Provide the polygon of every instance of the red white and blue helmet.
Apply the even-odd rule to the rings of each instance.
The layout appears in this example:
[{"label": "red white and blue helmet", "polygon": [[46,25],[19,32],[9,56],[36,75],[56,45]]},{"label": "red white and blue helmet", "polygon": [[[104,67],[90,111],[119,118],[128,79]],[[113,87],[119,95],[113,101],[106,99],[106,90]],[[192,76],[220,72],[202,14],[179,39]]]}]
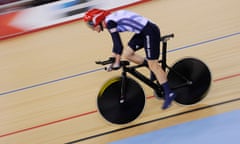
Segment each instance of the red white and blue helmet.
[{"label": "red white and blue helmet", "polygon": [[110,11],[99,9],[93,8],[95,9],[92,9],[86,12],[84,16],[84,21],[88,23],[88,25],[92,26],[90,27],[95,27],[101,23],[105,18],[106,16],[110,14]]}]

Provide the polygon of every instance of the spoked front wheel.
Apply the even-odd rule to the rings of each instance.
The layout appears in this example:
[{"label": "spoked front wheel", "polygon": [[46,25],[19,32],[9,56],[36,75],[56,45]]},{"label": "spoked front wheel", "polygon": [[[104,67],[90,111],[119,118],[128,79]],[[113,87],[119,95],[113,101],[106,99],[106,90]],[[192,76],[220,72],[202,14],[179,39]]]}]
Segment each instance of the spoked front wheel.
[{"label": "spoked front wheel", "polygon": [[194,104],[198,102],[204,98],[210,86],[211,82],[211,74],[209,69],[206,64],[199,60],[194,58],[184,58],[173,65],[168,74],[168,79],[170,87],[173,89],[177,96],[175,100],[177,102],[181,104],[188,105]]},{"label": "spoked front wheel", "polygon": [[125,124],[130,122],[136,119],[141,113],[144,107],[145,103],[145,97],[144,92],[141,86],[134,80],[130,78],[126,77],[124,83],[125,87],[124,102],[121,101],[122,87],[122,79],[121,77],[118,77],[111,79],[103,85],[98,95],[97,101],[98,109],[102,116],[108,121],[115,124]]}]

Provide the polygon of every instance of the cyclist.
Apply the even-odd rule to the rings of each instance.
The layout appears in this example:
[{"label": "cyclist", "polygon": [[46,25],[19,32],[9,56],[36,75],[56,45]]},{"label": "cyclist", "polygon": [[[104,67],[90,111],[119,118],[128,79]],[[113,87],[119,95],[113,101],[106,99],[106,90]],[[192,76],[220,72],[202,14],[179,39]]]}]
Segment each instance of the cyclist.
[{"label": "cyclist", "polygon": [[[162,109],[166,109],[169,107],[176,96],[175,94],[169,87],[166,74],[159,64],[158,61],[160,54],[160,31],[157,25],[152,22],[146,18],[136,13],[129,11],[125,10],[121,10],[113,12],[106,10],[93,8],[85,13],[84,20],[91,29],[97,32],[100,32],[107,28],[111,36],[113,44],[112,52],[115,59],[114,63],[108,67],[108,71],[115,70],[120,68],[120,62],[122,54],[128,60],[137,64],[144,64],[149,67],[149,68],[153,73],[156,78],[163,88],[164,92],[164,99],[165,99],[163,104]],[[134,34],[127,45],[130,46],[126,48],[123,54],[123,46],[122,41],[120,36],[120,32],[133,32]],[[141,48],[145,48],[146,58],[136,54],[135,52]]]}]

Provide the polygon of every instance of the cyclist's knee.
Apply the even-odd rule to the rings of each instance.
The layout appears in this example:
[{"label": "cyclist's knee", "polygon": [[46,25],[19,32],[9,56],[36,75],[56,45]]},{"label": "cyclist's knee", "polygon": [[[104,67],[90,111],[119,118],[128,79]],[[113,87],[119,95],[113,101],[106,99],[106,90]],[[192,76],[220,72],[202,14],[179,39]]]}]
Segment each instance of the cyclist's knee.
[{"label": "cyclist's knee", "polygon": [[126,49],[123,54],[126,59],[130,59],[134,56],[135,52],[130,48],[126,48]]}]

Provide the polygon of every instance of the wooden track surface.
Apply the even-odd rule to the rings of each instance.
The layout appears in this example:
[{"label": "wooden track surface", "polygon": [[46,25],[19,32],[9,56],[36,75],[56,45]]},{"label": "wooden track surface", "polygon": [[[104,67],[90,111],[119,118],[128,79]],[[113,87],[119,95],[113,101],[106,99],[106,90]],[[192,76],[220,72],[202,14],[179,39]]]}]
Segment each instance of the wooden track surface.
[{"label": "wooden track surface", "polygon": [[[176,36],[173,40],[169,41],[169,47],[168,60],[169,66],[184,57],[195,57],[201,59],[208,65],[211,70],[213,79],[211,88],[206,99],[195,105],[189,106],[182,106],[174,103],[172,107],[165,111],[161,110],[162,101],[152,97],[152,90],[143,84],[147,99],[145,109],[138,119],[126,125],[114,125],[107,122],[103,119],[97,111],[96,102],[97,93],[104,82],[108,79],[119,74],[119,71],[108,73],[93,62],[97,60],[103,60],[107,58],[111,55],[111,39],[106,31],[99,34],[91,31],[80,21],[75,22],[57,27],[26,35],[6,40],[0,42],[0,77],[1,81],[0,88],[0,144],[58,144],[67,143],[102,144],[155,130],[189,121],[225,112],[240,108],[240,63],[240,19],[239,0],[162,0],[156,0],[128,8],[145,16],[158,23],[163,34],[174,32]],[[131,37],[131,33],[125,33],[121,35],[126,46],[127,40]],[[142,50],[139,54],[144,54]]]}]

